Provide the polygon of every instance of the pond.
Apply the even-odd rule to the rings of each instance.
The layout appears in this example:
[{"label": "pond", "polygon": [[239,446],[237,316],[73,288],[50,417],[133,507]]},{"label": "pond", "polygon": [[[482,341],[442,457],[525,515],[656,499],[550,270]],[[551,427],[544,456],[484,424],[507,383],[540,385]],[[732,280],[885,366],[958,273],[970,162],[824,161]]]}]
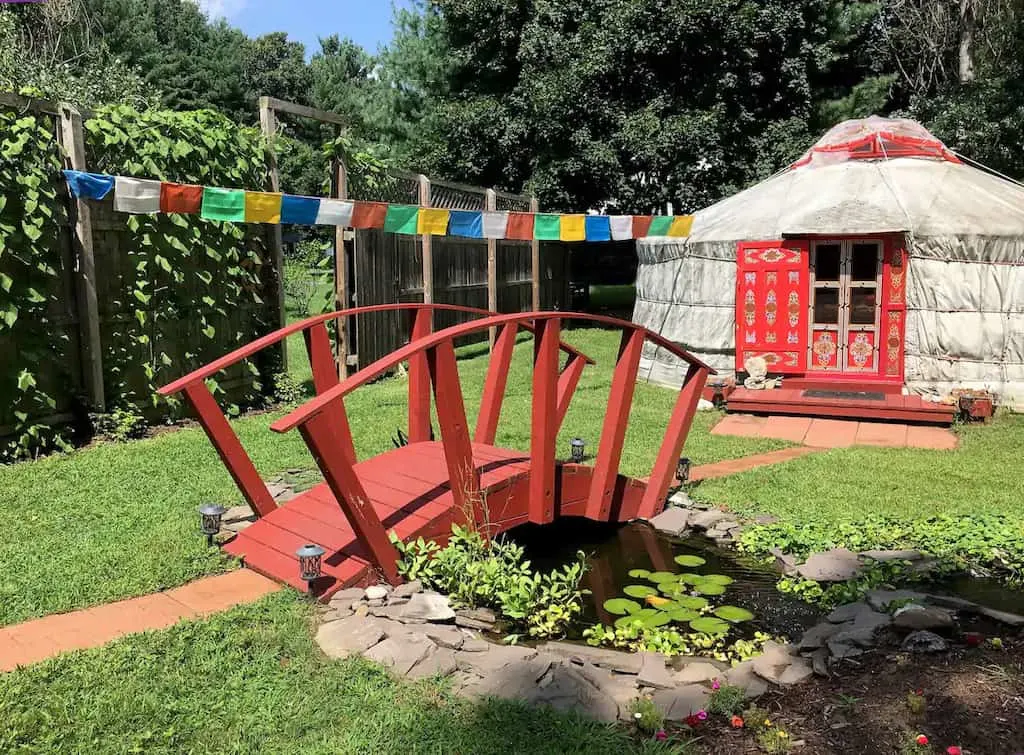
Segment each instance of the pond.
[{"label": "pond", "polygon": [[[507,533],[513,540],[523,546],[535,569],[548,570],[574,562],[577,550],[586,553],[588,569],[583,585],[592,593],[586,596],[582,615],[574,634],[577,639],[584,628],[597,623],[612,625],[621,617],[606,610],[603,604],[610,599],[626,597],[627,593],[637,593],[630,599],[639,604],[647,602],[643,594],[650,593],[655,601],[668,592],[648,576],[629,576],[646,572],[677,575],[724,575],[724,592],[713,597],[714,605],[734,606],[749,611],[755,618],[736,625],[733,637],[750,637],[757,631],[797,638],[822,617],[822,610],[776,591],[778,574],[767,566],[717,547],[713,541],[699,536],[673,540],[643,523],[606,524],[568,517],[544,526],[526,525]],[[678,556],[693,566],[684,566],[677,562]]]}]

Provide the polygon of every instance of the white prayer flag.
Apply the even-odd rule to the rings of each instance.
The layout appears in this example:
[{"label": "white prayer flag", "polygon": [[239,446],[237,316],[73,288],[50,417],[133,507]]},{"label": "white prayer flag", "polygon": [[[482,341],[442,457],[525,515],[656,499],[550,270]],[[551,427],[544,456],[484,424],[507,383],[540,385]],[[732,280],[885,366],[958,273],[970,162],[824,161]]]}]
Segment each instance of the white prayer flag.
[{"label": "white prayer flag", "polygon": [[351,226],[354,203],[350,201],[346,201],[334,199],[321,199],[316,220],[316,224],[341,226]]},{"label": "white prayer flag", "polygon": [[611,239],[615,241],[633,240],[633,216],[626,215],[624,216],[610,216]]},{"label": "white prayer flag", "polygon": [[508,220],[508,212],[482,212],[482,223],[483,237],[489,239],[505,239]]},{"label": "white prayer flag", "polygon": [[115,176],[114,209],[119,212],[138,214],[151,213],[156,213],[160,211],[161,182],[157,180],[139,179]]}]

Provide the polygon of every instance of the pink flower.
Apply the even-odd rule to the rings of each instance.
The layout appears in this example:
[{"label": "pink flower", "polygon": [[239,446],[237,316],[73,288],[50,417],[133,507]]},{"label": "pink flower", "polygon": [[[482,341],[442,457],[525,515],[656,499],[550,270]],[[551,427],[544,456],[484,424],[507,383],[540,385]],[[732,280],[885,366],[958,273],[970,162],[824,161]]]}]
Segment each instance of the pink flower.
[{"label": "pink flower", "polygon": [[[699,710],[695,716],[701,721],[705,721],[708,717],[708,713],[704,710]],[[959,754],[954,754],[957,755]]]},{"label": "pink flower", "polygon": [[667,733],[663,730],[658,730],[655,735],[655,739],[659,741],[663,741],[667,739]]},{"label": "pink flower", "polygon": [[963,755],[960,747],[954,745],[950,745],[952,746],[947,747],[946,751],[947,755]]},{"label": "pink flower", "polygon": [[715,690],[719,690],[720,688],[720,684],[717,678],[715,678],[712,682],[712,689]]},{"label": "pink flower", "polygon": [[918,745],[925,746],[929,744],[929,741],[926,735],[921,734],[916,737],[915,741]]}]

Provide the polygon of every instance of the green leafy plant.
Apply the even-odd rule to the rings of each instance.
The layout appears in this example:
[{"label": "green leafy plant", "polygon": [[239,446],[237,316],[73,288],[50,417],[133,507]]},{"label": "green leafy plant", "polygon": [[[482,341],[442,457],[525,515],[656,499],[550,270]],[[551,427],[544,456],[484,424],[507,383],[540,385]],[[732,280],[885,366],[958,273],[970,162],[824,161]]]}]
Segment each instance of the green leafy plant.
[{"label": "green leafy plant", "polygon": [[746,699],[746,692],[744,688],[732,685],[723,684],[712,692],[707,704],[707,709],[711,713],[723,716],[730,716],[740,713],[743,709]]},{"label": "green leafy plant", "polygon": [[306,391],[302,384],[297,381],[287,372],[277,372],[272,376],[271,381],[273,388],[273,398],[274,402],[287,405],[292,405],[300,403],[306,396]]},{"label": "green leafy plant", "polygon": [[148,426],[144,416],[133,406],[117,407],[110,412],[90,415],[94,433],[104,439],[119,442],[125,442],[144,436]]},{"label": "green leafy plant", "polygon": [[710,657],[720,661],[737,663],[760,655],[767,641],[780,641],[784,639],[757,631],[750,640],[739,639],[730,643],[725,634],[709,634],[698,632],[685,632],[669,625],[651,626],[639,621],[613,626],[598,624],[584,630],[583,635],[588,645],[613,647],[636,651],[658,652],[668,656],[685,655]]},{"label": "green leafy plant", "polygon": [[664,717],[650,696],[644,695],[631,700],[629,707],[629,712],[633,721],[640,731],[650,735],[662,729],[664,724]]}]

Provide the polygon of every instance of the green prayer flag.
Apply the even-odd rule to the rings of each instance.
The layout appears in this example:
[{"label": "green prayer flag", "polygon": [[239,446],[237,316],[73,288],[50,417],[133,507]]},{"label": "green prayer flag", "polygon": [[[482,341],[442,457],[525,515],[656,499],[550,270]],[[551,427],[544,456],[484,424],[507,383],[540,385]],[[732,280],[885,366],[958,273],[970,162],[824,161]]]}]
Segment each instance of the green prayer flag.
[{"label": "green prayer flag", "polygon": [[673,220],[673,216],[655,216],[652,220],[647,236],[667,236]]},{"label": "green prayer flag", "polygon": [[204,187],[202,196],[201,217],[205,219],[239,222],[245,222],[245,194],[244,190],[238,190],[209,187]]},{"label": "green prayer flag", "polygon": [[419,209],[417,206],[397,205],[392,204],[388,206],[383,229],[387,232],[402,234],[413,235],[417,234],[417,225]]},{"label": "green prayer flag", "polygon": [[534,234],[536,240],[543,240],[556,241],[560,240],[560,216],[556,214],[536,214],[535,219]]}]

